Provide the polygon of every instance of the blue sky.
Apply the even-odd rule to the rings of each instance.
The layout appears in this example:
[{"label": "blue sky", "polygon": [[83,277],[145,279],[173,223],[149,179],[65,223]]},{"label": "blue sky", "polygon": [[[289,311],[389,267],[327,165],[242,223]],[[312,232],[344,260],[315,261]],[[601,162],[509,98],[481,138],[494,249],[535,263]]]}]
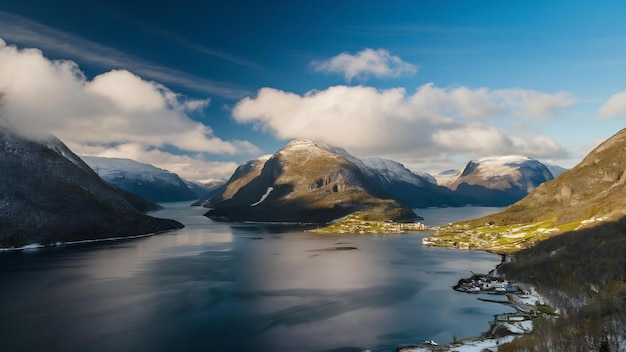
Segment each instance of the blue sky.
[{"label": "blue sky", "polygon": [[293,138],[309,138],[341,146],[357,156],[380,156],[400,161],[413,170],[430,172],[463,167],[468,160],[494,155],[522,154],[570,168],[600,142],[623,128],[626,115],[626,1],[398,1],[390,2],[356,1],[227,1],[88,1],[42,1],[24,0],[0,5],[0,36],[2,40],[0,78],[5,119],[28,133],[53,132],[79,154],[127,157],[169,169],[191,179],[206,179],[229,175],[238,163],[275,151]]}]

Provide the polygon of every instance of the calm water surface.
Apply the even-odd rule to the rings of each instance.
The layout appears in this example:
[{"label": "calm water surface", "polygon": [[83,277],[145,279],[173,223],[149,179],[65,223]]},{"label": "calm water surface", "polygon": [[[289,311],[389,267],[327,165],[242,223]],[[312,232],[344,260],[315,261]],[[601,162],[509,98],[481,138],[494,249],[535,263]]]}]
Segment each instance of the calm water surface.
[{"label": "calm water surface", "polygon": [[[500,261],[499,256],[487,253],[422,247],[421,240],[427,233],[395,235],[316,235],[294,230],[279,230],[250,225],[216,223],[202,216],[205,210],[182,204],[170,204],[156,216],[176,219],[187,225],[185,229],[140,239],[0,254],[0,341],[3,351],[39,350],[54,351],[359,351],[393,351],[397,345],[433,339],[443,344],[457,338],[476,336],[486,330],[493,315],[507,311],[508,307],[478,301],[475,296],[455,292],[451,288],[460,278],[473,272],[488,272]],[[498,208],[417,209],[427,225],[437,225],[495,212]]]}]

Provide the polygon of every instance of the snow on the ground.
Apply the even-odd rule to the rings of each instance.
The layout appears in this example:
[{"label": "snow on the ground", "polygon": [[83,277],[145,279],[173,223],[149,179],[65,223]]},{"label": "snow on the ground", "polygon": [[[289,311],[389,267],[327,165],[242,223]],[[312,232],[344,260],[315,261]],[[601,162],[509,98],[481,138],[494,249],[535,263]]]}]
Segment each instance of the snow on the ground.
[{"label": "snow on the ground", "polygon": [[[455,344],[448,346],[446,351],[449,352],[480,352],[485,349],[489,349],[493,351],[497,351],[498,347],[503,344],[513,341],[514,336],[506,336],[501,338],[495,339],[490,339],[470,341],[465,341],[459,344]],[[403,352],[423,352],[432,351],[432,349],[427,347],[416,347],[409,349],[404,349]],[[441,351],[441,349],[437,349],[437,351]]]},{"label": "snow on the ground", "polygon": [[520,304],[531,305],[535,305],[537,301],[541,304],[545,304],[545,299],[540,295],[539,295],[534,287],[530,286],[527,290],[528,294],[521,294],[510,295],[511,300],[516,303]]},{"label": "snow on the ground", "polygon": [[256,206],[264,201],[269,195],[273,190],[273,187],[268,187],[268,188],[265,193],[265,194],[262,195],[259,201],[252,204],[251,205],[252,207]]},{"label": "snow on the ground", "polygon": [[31,244],[25,245],[21,247],[4,247],[0,248],[0,251],[15,251],[28,250],[32,250],[42,248],[46,247],[45,246],[37,243],[35,243]]},{"label": "snow on the ground", "polygon": [[466,352],[479,352],[485,349],[489,349],[497,352],[498,346],[513,341],[514,337],[512,336],[507,336],[497,339],[489,339],[477,341],[471,341],[465,342],[459,346],[454,346],[450,347],[449,351]]},{"label": "snow on the ground", "polygon": [[533,324],[531,320],[524,320],[526,321],[521,321],[519,322],[502,324],[506,329],[512,333],[517,334],[523,334],[531,332],[533,328]]},{"label": "snow on the ground", "polygon": [[145,234],[141,234],[127,236],[111,237],[96,239],[79,240],[62,242],[56,242],[52,244],[46,245],[35,243],[26,245],[19,247],[0,247],[0,252],[15,251],[30,250],[34,250],[43,248],[60,246],[67,245],[71,245],[91,243],[102,242],[114,241],[135,239],[139,238],[148,237],[153,235],[156,233],[149,233]]}]

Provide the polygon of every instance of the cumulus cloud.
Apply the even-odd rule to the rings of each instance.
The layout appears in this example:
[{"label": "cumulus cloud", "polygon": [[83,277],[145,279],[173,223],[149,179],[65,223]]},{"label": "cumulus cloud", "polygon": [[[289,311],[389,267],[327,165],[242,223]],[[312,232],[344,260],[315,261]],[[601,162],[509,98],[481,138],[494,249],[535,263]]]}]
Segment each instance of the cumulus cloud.
[{"label": "cumulus cloud", "polygon": [[371,76],[380,77],[397,77],[406,74],[413,74],[417,71],[417,67],[409,63],[405,62],[397,56],[391,55],[388,50],[380,49],[376,50],[368,48],[355,54],[343,53],[323,61],[315,61],[310,64],[315,71],[329,73],[338,73],[343,75],[349,83],[354,78],[366,79]]},{"label": "cumulus cloud", "polygon": [[237,103],[232,112],[234,119],[241,123],[250,123],[262,130],[273,134],[281,139],[308,138],[344,147],[358,154],[397,155],[401,153],[424,157],[438,155],[444,158],[456,153],[465,153],[483,157],[485,153],[515,154],[524,153],[534,157],[553,157],[566,155],[563,148],[547,137],[540,135],[525,136],[517,132],[494,128],[499,120],[523,117],[540,117],[553,114],[557,110],[571,105],[575,99],[565,93],[551,94],[519,89],[490,90],[486,88],[474,89],[459,87],[446,89],[427,84],[418,88],[411,96],[402,88],[380,90],[370,87],[334,86],[322,91],[313,91],[300,95],[269,88],[262,88],[254,98],[246,98]]},{"label": "cumulus cloud", "polygon": [[[209,103],[209,99],[190,99],[175,93],[162,85],[142,78],[126,70],[111,70],[88,80],[73,61],[48,60],[38,49],[19,49],[14,46],[9,46],[0,40],[0,90],[3,94],[0,124],[32,137],[39,137],[52,133],[69,144],[111,147],[133,143],[142,146],[144,151],[162,151],[172,147],[184,152],[232,155],[236,153],[259,153],[258,148],[246,141],[225,141],[214,135],[210,127],[189,118],[188,113],[204,109]],[[143,162],[149,162],[145,159],[137,160]]]},{"label": "cumulus cloud", "polygon": [[610,117],[614,117],[622,115],[626,115],[626,91],[618,93],[613,95],[601,106],[599,111],[601,116],[606,118]]}]

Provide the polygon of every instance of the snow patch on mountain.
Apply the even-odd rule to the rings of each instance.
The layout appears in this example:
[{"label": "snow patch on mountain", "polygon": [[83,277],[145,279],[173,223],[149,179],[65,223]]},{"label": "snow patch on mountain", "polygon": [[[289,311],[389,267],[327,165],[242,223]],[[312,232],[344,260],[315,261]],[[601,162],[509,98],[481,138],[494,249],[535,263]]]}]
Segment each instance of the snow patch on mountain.
[{"label": "snow patch on mountain", "polygon": [[[296,154],[302,156],[306,156],[306,159],[315,159],[324,155],[335,157],[339,154],[335,152],[334,148],[328,145],[305,139],[295,139],[290,142],[283,148],[275,154],[282,156],[280,157],[284,160],[289,160]],[[346,155],[347,152],[343,151]]]},{"label": "snow patch on mountain", "polygon": [[509,156],[488,157],[475,161],[478,165],[477,169],[480,176],[487,178],[491,178],[509,174],[517,174],[519,167],[525,164],[529,164],[540,163],[537,161],[526,156],[514,155]]},{"label": "snow patch on mountain", "polygon": [[260,200],[250,205],[253,207],[257,206],[258,205],[264,201],[274,189],[273,187],[268,187],[265,193],[261,196]]}]

